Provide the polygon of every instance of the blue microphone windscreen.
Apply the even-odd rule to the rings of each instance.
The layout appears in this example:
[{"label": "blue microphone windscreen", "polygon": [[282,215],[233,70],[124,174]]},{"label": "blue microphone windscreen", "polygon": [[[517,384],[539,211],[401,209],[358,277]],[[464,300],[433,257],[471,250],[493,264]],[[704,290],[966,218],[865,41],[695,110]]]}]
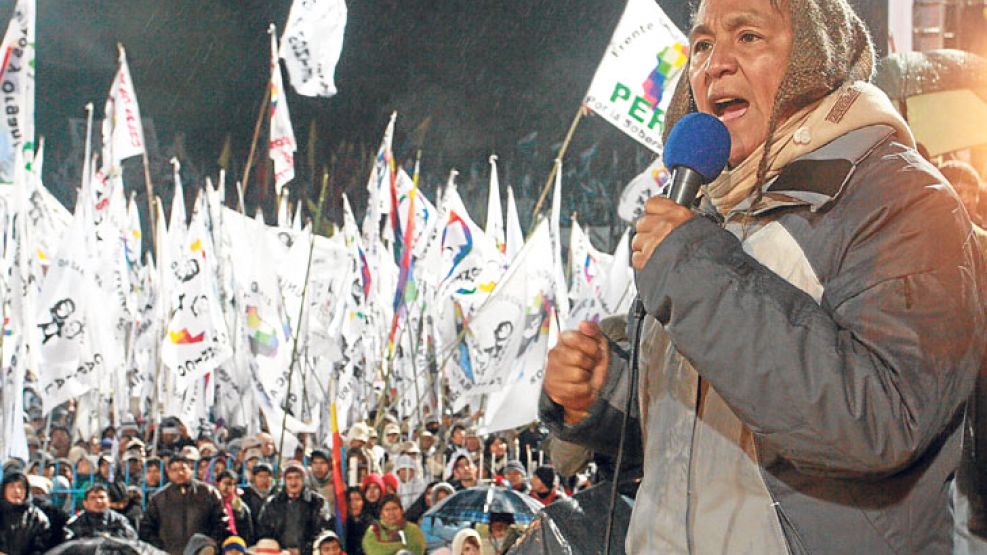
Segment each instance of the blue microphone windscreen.
[{"label": "blue microphone windscreen", "polygon": [[731,145],[730,135],[725,125],[717,118],[709,114],[696,112],[682,117],[672,129],[664,147],[664,164],[670,171],[677,167],[685,166],[701,174],[707,183],[713,181],[722,171],[728,162]]}]

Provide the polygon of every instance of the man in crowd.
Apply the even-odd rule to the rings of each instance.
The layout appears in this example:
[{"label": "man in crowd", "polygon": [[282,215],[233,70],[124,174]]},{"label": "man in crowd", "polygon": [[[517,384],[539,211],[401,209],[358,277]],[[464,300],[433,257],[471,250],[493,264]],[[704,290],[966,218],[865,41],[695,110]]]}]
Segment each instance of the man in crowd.
[{"label": "man in crowd", "polygon": [[464,451],[459,451],[457,455],[453,458],[452,467],[452,479],[449,483],[458,491],[463,490],[477,485],[477,469],[470,456]]},{"label": "man in crowd", "polygon": [[50,546],[59,545],[65,538],[64,528],[69,518],[65,510],[53,503],[50,498],[53,484],[49,478],[31,473],[28,477],[31,496],[31,503],[43,512],[48,519],[50,528],[48,539]]},{"label": "man in crowd", "polygon": [[276,539],[283,548],[288,550],[292,555],[311,555],[313,543],[320,533],[333,527],[328,504],[322,496],[308,488],[305,483],[306,473],[304,467],[295,460],[285,464],[283,490],[269,499],[261,510],[257,530],[258,537]]},{"label": "man in crowd", "polygon": [[127,539],[137,539],[137,534],[126,517],[111,509],[109,496],[105,487],[99,483],[88,487],[85,493],[83,504],[84,510],[70,519],[66,525],[67,539],[76,539],[105,536]]},{"label": "man in crowd", "polygon": [[531,491],[527,479],[526,472],[523,465],[518,460],[509,460],[502,470],[502,474],[512,489],[517,492],[527,494]]},{"label": "man in crowd", "polygon": [[648,200],[632,243],[632,263],[643,310],[635,310],[628,323],[632,341],[623,349],[640,349],[640,392],[632,392],[630,364],[589,321],[563,334],[549,355],[540,411],[560,438],[615,454],[626,400],[639,400],[626,436],[630,451],[644,450],[644,469],[626,540],[627,553],[741,552],[778,553],[951,553],[953,528],[948,487],[959,461],[962,413],[984,355],[987,334],[984,263],[971,240],[971,223],[950,186],[915,150],[911,132],[881,91],[869,84],[875,55],[864,25],[844,0],[701,0],[690,35],[689,59],[665,119],[669,129],[688,112],[700,111],[721,119],[730,134],[729,170],[707,186],[700,215],[661,196]]},{"label": "man in crowd", "polygon": [[329,504],[329,512],[334,515],[334,491],[331,458],[328,451],[323,449],[313,449],[309,457],[309,466],[308,479],[310,488],[321,495]]},{"label": "man in crowd", "polygon": [[219,493],[214,487],[193,478],[191,461],[179,454],[168,460],[167,471],[170,483],[154,495],[150,500],[140,526],[140,539],[171,553],[180,553],[194,533],[202,533],[211,537],[217,542],[222,542],[228,535],[228,519]]},{"label": "man in crowd", "polygon": [[2,500],[0,500],[0,552],[9,555],[34,555],[45,551],[50,548],[50,522],[42,511],[31,503],[28,479],[22,471],[12,469],[5,470],[2,482]]},{"label": "man in crowd", "polygon": [[983,229],[984,224],[980,202],[984,196],[983,184],[978,173],[970,164],[957,160],[952,160],[944,163],[939,166],[940,171],[953,187],[970,215],[973,222],[972,228],[979,242],[982,254],[987,258],[987,230]]},{"label": "man in crowd", "polygon": [[275,493],[275,489],[273,485],[273,471],[271,466],[265,462],[257,462],[250,471],[249,478],[250,487],[242,494],[242,499],[249,508],[252,516],[255,532],[258,528],[259,523],[258,521],[261,510],[265,502]]}]

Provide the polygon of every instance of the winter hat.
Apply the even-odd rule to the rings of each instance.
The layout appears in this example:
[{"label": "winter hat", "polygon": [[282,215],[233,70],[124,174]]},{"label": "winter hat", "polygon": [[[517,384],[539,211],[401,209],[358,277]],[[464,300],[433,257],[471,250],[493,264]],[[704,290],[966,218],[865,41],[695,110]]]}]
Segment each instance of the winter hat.
[{"label": "winter hat", "polygon": [[338,536],[332,531],[327,530],[318,535],[312,546],[313,553],[318,553],[321,545],[327,541],[334,540],[343,547]]},{"label": "winter hat", "polygon": [[350,429],[348,433],[348,441],[360,441],[367,442],[370,436],[368,426],[362,422],[356,422]]},{"label": "winter hat", "polygon": [[402,469],[408,469],[417,470],[417,466],[414,460],[411,456],[405,455],[400,455],[396,460],[394,470],[396,472]]},{"label": "winter hat", "polygon": [[311,461],[312,460],[319,458],[326,460],[327,462],[331,462],[331,458],[327,450],[323,449],[313,449],[309,457]]},{"label": "winter hat", "polygon": [[388,472],[381,477],[385,485],[388,489],[382,491],[387,491],[396,492],[399,487],[400,482],[396,475],[390,472]]},{"label": "winter hat", "polygon": [[361,492],[366,493],[367,487],[371,484],[376,484],[379,488],[382,494],[387,492],[385,481],[383,479],[379,474],[375,473],[370,473],[366,475],[361,484]]},{"label": "winter hat", "polygon": [[455,494],[455,489],[452,485],[447,482],[440,482],[432,487],[430,502],[431,501],[433,507],[438,501],[438,492],[442,491],[446,491],[450,495]]},{"label": "winter hat", "polygon": [[251,474],[254,475],[263,472],[273,475],[273,470],[270,464],[263,462],[258,462],[252,467]]},{"label": "winter hat", "polygon": [[453,539],[452,546],[452,555],[461,555],[464,550],[466,542],[468,538],[473,538],[479,546],[483,545],[480,535],[475,529],[469,528],[465,528],[456,533]]},{"label": "winter hat", "polygon": [[222,553],[247,553],[247,547],[244,539],[239,536],[234,535],[225,540],[222,545]]},{"label": "winter hat", "polygon": [[550,488],[555,488],[558,484],[558,476],[554,468],[550,465],[543,465],[536,468],[533,474],[538,477],[540,481]]},{"label": "winter hat", "polygon": [[26,477],[30,488],[40,490],[42,494],[47,495],[51,493],[53,484],[51,480],[43,476],[33,474]]},{"label": "winter hat", "polygon": [[305,467],[300,463],[293,460],[286,463],[283,470],[282,475],[286,477],[290,472],[297,472],[305,476]]},{"label": "winter hat", "polygon": [[7,485],[18,481],[22,482],[26,492],[26,502],[29,502],[31,497],[30,490],[30,486],[28,478],[23,471],[16,469],[6,470],[5,468],[3,476],[2,485],[0,485],[0,494]]},{"label": "winter hat", "polygon": [[[873,74],[875,53],[865,25],[845,0],[787,0],[794,37],[787,69],[775,98],[765,143],[766,147],[758,165],[757,184],[763,182],[766,173],[775,129],[788,116],[835,91],[844,83],[856,81],[869,81]],[[672,128],[686,114],[697,111],[689,80],[691,55],[677,84],[666,115],[663,142],[667,139]]]},{"label": "winter hat", "polygon": [[524,476],[528,476],[526,470],[520,461],[516,460],[509,460],[504,466],[501,471],[501,474],[506,474],[508,471],[513,470],[519,472]]}]

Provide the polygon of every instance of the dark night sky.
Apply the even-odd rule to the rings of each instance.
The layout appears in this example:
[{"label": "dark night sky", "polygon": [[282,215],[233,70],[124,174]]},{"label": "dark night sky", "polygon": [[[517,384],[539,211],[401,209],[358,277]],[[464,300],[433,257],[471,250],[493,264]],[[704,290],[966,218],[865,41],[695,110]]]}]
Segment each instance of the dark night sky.
[{"label": "dark night sky", "polygon": [[[407,134],[427,116],[433,117],[424,151],[433,172],[444,174],[453,164],[461,168],[491,152],[512,153],[518,139],[536,130],[545,145],[560,142],[585,91],[625,2],[618,0],[348,0],[349,16],[342,56],[335,76],[340,94],[328,100],[301,97],[289,92],[288,100],[299,145],[299,159],[303,159],[309,124],[314,120],[318,130],[320,160],[340,141],[364,143],[375,147],[391,110],[400,112],[394,147],[400,148]],[[116,66],[116,42],[124,42],[144,118],[153,118],[161,144],[169,144],[175,132],[185,132],[189,155],[208,173],[216,172],[215,162],[227,133],[232,136],[235,160],[245,160],[256,112],[267,80],[268,47],[267,22],[283,27],[291,0],[38,0],[37,57],[37,131],[48,138],[49,152],[68,153],[67,118],[83,116],[85,102],[93,101],[99,116]],[[578,130],[576,147],[600,140],[634,149],[633,141],[593,117]],[[688,14],[687,0],[661,0],[664,10],[683,27]],[[0,20],[6,25],[14,0],[0,0]],[[879,0],[861,0],[858,4],[875,5]]]}]

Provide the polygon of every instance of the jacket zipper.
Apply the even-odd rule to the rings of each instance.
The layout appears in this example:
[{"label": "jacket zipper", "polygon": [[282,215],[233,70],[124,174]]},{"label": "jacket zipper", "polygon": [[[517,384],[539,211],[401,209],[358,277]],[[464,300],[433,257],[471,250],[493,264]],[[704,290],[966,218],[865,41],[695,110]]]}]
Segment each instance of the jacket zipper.
[{"label": "jacket zipper", "polygon": [[687,471],[687,500],[685,520],[685,525],[688,554],[694,553],[692,522],[693,482],[694,450],[696,437],[698,433],[698,428],[700,416],[700,409],[703,396],[702,391],[703,381],[701,376],[698,376],[694,418],[689,448],[689,455]]}]

